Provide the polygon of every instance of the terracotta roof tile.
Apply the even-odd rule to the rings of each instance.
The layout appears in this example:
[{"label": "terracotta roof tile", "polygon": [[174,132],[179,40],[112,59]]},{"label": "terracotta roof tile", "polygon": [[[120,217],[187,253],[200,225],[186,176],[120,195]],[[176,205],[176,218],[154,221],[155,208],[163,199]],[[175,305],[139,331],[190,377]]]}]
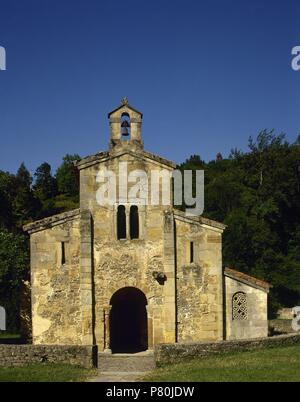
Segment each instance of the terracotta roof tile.
[{"label": "terracotta roof tile", "polygon": [[225,276],[227,276],[253,286],[257,287],[262,288],[268,291],[272,286],[270,283],[238,271],[231,268],[226,267],[224,271]]}]

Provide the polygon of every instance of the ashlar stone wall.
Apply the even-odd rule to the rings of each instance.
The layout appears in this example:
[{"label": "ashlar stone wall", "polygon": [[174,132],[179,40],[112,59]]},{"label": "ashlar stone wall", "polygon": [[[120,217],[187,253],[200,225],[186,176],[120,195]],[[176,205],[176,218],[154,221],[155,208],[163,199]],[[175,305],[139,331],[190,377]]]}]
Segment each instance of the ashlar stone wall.
[{"label": "ashlar stone wall", "polygon": [[[32,323],[33,331],[32,335],[34,344],[81,344],[82,337],[81,324],[80,285],[80,269],[79,265],[80,257],[80,227],[79,212],[70,217],[66,214],[61,216],[61,220],[54,226],[31,234],[31,257]],[[64,243],[65,253],[65,264],[62,263],[62,243]]]},{"label": "ashlar stone wall", "polygon": [[[82,159],[75,164],[80,172],[80,209],[39,221],[24,227],[31,234],[31,275],[33,344],[57,344],[98,345],[100,352],[110,349],[110,323],[111,299],[118,290],[133,287],[144,293],[147,302],[148,336],[148,347],[161,343],[220,340],[224,337],[224,287],[227,291],[227,330],[229,339],[266,335],[266,293],[227,278],[225,287],[222,266],[222,236],[225,226],[201,217],[188,217],[173,208],[173,200],[163,203],[161,185],[156,203],[150,202],[153,173],[171,172],[177,167],[174,163],[145,151],[141,134],[142,114],[128,104],[128,100],[123,99],[121,105],[109,114],[110,135],[109,150]],[[249,322],[231,322],[230,302],[233,293],[239,289],[246,291],[249,305]],[[99,175],[100,171],[112,171],[116,180],[116,202],[99,201],[104,180]],[[139,239],[130,239],[130,205],[138,206],[139,226]],[[126,239],[117,239],[117,211],[120,204],[126,209]],[[138,201],[127,200],[128,189],[132,191],[132,184],[137,186],[146,179],[137,194]],[[130,137],[122,137],[121,124],[122,118],[130,118]],[[138,172],[130,184],[130,173]],[[119,180],[123,175],[125,180],[120,184]],[[191,258],[191,243],[193,247],[193,258]]]},{"label": "ashlar stone wall", "polygon": [[[115,172],[118,184],[120,162],[126,162],[128,167],[128,176],[132,170],[145,171],[151,178],[151,170],[170,169],[170,168],[147,159],[142,153],[134,155],[125,152],[105,159],[98,163],[83,167],[80,172],[81,188],[81,211],[89,211],[92,217],[93,227],[93,262],[94,310],[95,318],[94,327],[95,339],[100,351],[105,349],[106,330],[110,308],[110,300],[117,290],[127,287],[136,287],[144,293],[147,299],[148,331],[148,344],[150,348],[154,343],[165,342],[174,342],[176,334],[175,311],[175,278],[174,269],[175,265],[173,215],[172,208],[161,205],[153,206],[138,205],[139,211],[139,239],[129,239],[129,214],[130,206],[126,201],[119,203],[125,206],[127,215],[127,239],[117,240],[117,224],[116,220],[118,204],[114,205],[98,205],[96,197],[99,186],[96,178],[101,169],[105,169]],[[165,273],[167,280],[162,284],[158,283],[153,276],[153,271]]]},{"label": "ashlar stone wall", "polygon": [[97,348],[92,346],[48,345],[0,345],[0,367],[13,367],[26,366],[30,364],[45,363],[68,364],[85,367],[86,368],[92,368],[96,366],[97,362]]},{"label": "ashlar stone wall", "polygon": [[300,346],[300,334],[295,333],[293,334],[276,336],[265,338],[235,340],[231,340],[208,343],[204,342],[200,342],[196,343],[192,342],[188,343],[165,344],[157,345],[155,348],[155,359],[157,364],[160,365],[177,363],[181,361],[190,361],[195,358],[202,358],[204,359],[211,356],[221,355],[226,360],[226,354],[256,350],[271,348],[278,348],[292,346]]},{"label": "ashlar stone wall", "polygon": [[[218,340],[223,339],[223,302],[222,297],[223,293],[222,278],[222,229],[212,229],[199,223],[194,223],[184,217],[177,214],[176,216],[177,272],[177,302],[178,314],[177,318],[178,324],[178,342],[182,342],[212,340]],[[193,242],[193,262],[191,262],[191,242]]]},{"label": "ashlar stone wall", "polygon": [[[226,298],[226,339],[230,340],[243,339],[259,338],[268,336],[267,302],[268,292],[254,287],[225,276]],[[235,295],[240,293],[244,294],[246,302],[243,300],[237,303],[245,303],[245,306],[240,307],[244,309],[245,315],[234,312],[233,308],[238,309],[238,306],[234,306],[233,299]]]}]

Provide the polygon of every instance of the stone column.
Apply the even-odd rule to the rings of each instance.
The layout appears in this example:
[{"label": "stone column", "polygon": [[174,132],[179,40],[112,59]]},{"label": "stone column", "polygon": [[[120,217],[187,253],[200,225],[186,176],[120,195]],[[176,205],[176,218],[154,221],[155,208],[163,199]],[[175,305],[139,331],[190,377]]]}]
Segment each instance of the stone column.
[{"label": "stone column", "polygon": [[172,211],[166,210],[164,217],[164,271],[167,278],[166,282],[164,284],[164,300],[165,300],[164,311],[165,319],[164,317],[165,329],[165,343],[176,343],[176,298],[175,255],[174,228],[174,217]]},{"label": "stone column", "polygon": [[106,353],[111,354],[112,352],[110,346],[110,316],[111,306],[107,306],[103,311],[103,315],[104,331],[103,330],[104,336],[104,353]]},{"label": "stone column", "polygon": [[80,218],[80,233],[81,237],[80,256],[80,281],[82,328],[82,345],[93,345],[93,308],[92,304],[93,300],[92,293],[92,246],[93,248],[92,239],[92,230],[91,215],[89,211],[82,211]]},{"label": "stone column", "polygon": [[131,139],[134,140],[141,140],[141,128],[142,122],[141,118],[131,118]]},{"label": "stone column", "polygon": [[217,315],[215,324],[215,328],[216,336],[218,340],[224,340],[224,333],[223,329],[224,325],[224,314],[223,310],[224,306],[224,298],[223,294],[224,288],[223,280],[224,280],[222,265],[222,231],[215,229],[214,232],[207,235],[206,254],[207,258],[211,265],[209,269],[209,275],[208,280],[213,282],[213,286],[217,289],[215,291],[215,300],[211,304],[210,308],[215,310]]},{"label": "stone column", "polygon": [[126,215],[126,238],[129,239],[130,239],[130,209],[131,205],[129,204],[128,203],[125,207]]},{"label": "stone column", "polygon": [[148,305],[146,306],[147,316],[147,323],[148,341],[148,349],[153,349],[153,326],[152,311],[151,307]]},{"label": "stone column", "polygon": [[115,118],[111,117],[110,120],[110,139],[112,140],[116,140],[120,139],[121,135],[121,119],[119,118]]}]

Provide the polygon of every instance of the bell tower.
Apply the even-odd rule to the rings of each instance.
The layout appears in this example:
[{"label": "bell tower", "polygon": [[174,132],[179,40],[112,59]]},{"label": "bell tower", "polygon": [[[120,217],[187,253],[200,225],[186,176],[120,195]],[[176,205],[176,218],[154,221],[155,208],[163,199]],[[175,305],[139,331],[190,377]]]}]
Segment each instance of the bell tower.
[{"label": "bell tower", "polygon": [[110,127],[110,136],[109,149],[117,151],[124,149],[128,149],[133,150],[143,149],[143,142],[141,136],[141,129],[143,114],[135,109],[129,105],[127,97],[122,98],[120,106],[108,114],[109,121]]}]

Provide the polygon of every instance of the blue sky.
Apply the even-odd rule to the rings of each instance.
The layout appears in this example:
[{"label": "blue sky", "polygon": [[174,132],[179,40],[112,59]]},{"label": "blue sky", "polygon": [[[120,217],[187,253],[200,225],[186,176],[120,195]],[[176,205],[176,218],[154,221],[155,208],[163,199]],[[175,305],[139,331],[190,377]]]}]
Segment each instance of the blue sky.
[{"label": "blue sky", "polygon": [[32,173],[40,163],[47,161],[56,169],[65,153],[79,153],[82,157],[107,149],[108,129],[107,113],[119,105],[121,97],[127,96],[131,104],[144,113],[143,134],[146,149],[178,162],[183,161],[192,154],[200,154],[203,159],[212,160],[219,151],[226,157],[234,146],[246,151],[249,135],[255,136],[261,129],[267,128],[286,133],[288,141],[293,141],[300,132],[300,71],[296,72],[291,69],[291,49],[300,44],[300,2],[296,0],[218,0],[129,0],[125,1],[83,0],[0,0],[0,45],[7,49],[7,71],[0,71],[0,169],[15,172],[23,160]]}]

